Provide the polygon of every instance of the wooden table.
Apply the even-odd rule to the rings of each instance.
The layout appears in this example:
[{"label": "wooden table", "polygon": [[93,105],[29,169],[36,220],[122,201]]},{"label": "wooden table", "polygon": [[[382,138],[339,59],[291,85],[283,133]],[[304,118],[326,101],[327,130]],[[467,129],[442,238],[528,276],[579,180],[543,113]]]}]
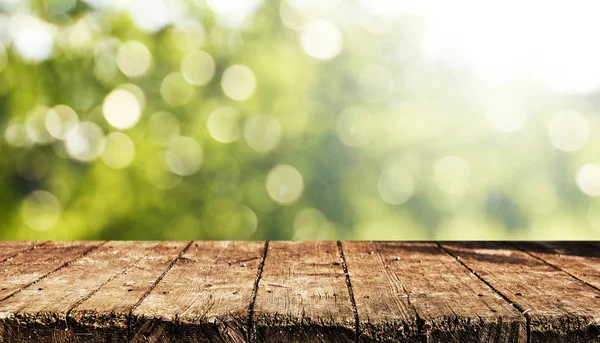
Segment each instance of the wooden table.
[{"label": "wooden table", "polygon": [[450,242],[216,242],[165,242],[84,241],[80,242],[0,242],[0,342],[248,342],[475,342],[600,342],[600,244],[591,242],[556,243]]}]

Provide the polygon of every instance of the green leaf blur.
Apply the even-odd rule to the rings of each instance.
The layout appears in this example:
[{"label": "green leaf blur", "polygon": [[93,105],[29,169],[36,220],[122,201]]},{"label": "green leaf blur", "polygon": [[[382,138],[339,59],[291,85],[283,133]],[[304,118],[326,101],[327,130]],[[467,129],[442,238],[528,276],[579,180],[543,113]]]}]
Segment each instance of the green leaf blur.
[{"label": "green leaf blur", "polygon": [[403,14],[385,18],[365,10],[361,1],[258,1],[130,1],[130,8],[116,1],[88,0],[0,1],[0,22],[0,239],[260,239],[600,239],[600,144],[597,90],[575,93],[556,92],[537,82],[517,80],[496,84],[481,78],[468,62],[428,58],[421,47],[427,29],[417,15]]}]

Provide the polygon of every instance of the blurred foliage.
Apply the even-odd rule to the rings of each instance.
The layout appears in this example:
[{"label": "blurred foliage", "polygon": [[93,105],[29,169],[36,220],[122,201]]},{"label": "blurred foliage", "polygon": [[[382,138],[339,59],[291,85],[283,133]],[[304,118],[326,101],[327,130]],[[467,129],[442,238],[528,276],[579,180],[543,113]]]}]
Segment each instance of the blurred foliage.
[{"label": "blurred foliage", "polygon": [[[599,239],[600,234],[600,175],[598,168],[600,145],[597,93],[555,94],[534,83],[519,82],[497,85],[479,79],[466,65],[427,59],[421,50],[422,22],[410,14],[385,20],[363,10],[356,1],[332,1],[338,7],[315,14],[298,10],[298,1],[223,1],[221,7],[214,1],[148,1],[130,11],[116,1],[4,1],[0,27],[0,239]],[[237,12],[220,8],[237,4],[245,8]],[[562,122],[555,115],[571,110]],[[182,67],[186,57],[195,70]],[[110,93],[115,103],[107,105]]]}]

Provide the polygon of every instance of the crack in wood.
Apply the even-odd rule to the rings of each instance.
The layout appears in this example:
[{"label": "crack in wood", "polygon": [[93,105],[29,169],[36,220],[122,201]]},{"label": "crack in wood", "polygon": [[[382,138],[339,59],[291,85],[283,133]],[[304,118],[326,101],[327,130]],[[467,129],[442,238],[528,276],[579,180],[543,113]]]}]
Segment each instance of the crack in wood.
[{"label": "crack in wood", "polygon": [[559,271],[567,274],[571,277],[600,292],[600,288],[593,285],[564,269],[559,267],[556,265],[539,257],[520,247],[514,244],[507,242],[506,243],[506,244],[511,246],[518,250],[523,252],[530,256]]},{"label": "crack in wood", "polygon": [[17,252],[16,253],[4,258],[5,259],[0,260],[0,263],[3,263],[8,261],[18,256],[31,250],[33,250],[44,245],[48,243],[48,241],[43,241],[36,244],[35,244]]},{"label": "crack in wood", "polygon": [[531,326],[531,320],[526,310],[525,310],[513,302],[505,295],[498,290],[474,270],[465,263],[457,256],[443,246],[438,242],[436,242],[437,246],[451,256],[462,266],[468,270],[482,282],[509,304],[515,308],[525,317],[526,321],[526,325],[527,343],[531,343],[531,332],[530,334]]},{"label": "crack in wood", "polygon": [[24,285],[16,291],[1,299],[0,298],[0,302],[3,302],[19,293],[23,290],[39,282],[61,270],[67,267],[76,261],[86,256],[95,250],[99,248],[109,241],[103,241],[99,244],[91,247],[76,257],[66,262],[57,268],[54,269],[38,278],[34,281],[28,284]]},{"label": "crack in wood", "polygon": [[337,245],[340,257],[341,263],[344,273],[352,309],[354,315],[355,325],[355,339],[357,343],[359,342],[360,332],[360,325],[359,316],[353,291],[352,287],[351,280],[346,261],[341,241],[337,241]]},{"label": "crack in wood", "polygon": [[254,331],[253,324],[254,308],[258,291],[259,284],[261,279],[266,259],[268,255],[269,241],[265,241],[264,248],[255,280],[247,313],[248,313],[247,326],[247,341],[250,343],[252,342],[256,335]]},{"label": "crack in wood", "polygon": [[169,265],[161,275],[154,281],[152,285],[141,297],[128,312],[127,323],[127,341],[131,341],[131,320],[133,311],[138,307],[141,303],[156,287],[160,282],[173,267],[175,264],[188,249],[192,245],[193,241],[190,241],[179,253],[175,259],[173,259]]}]

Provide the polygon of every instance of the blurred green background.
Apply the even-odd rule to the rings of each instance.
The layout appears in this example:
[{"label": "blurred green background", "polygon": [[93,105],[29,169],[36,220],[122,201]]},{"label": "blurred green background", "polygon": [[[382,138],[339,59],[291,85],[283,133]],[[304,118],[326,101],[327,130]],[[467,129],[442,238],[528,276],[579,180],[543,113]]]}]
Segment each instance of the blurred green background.
[{"label": "blurred green background", "polygon": [[600,92],[600,50],[594,36],[600,27],[592,5],[519,4],[515,1],[494,3],[372,0],[85,0],[0,0],[0,239],[600,239]]}]

